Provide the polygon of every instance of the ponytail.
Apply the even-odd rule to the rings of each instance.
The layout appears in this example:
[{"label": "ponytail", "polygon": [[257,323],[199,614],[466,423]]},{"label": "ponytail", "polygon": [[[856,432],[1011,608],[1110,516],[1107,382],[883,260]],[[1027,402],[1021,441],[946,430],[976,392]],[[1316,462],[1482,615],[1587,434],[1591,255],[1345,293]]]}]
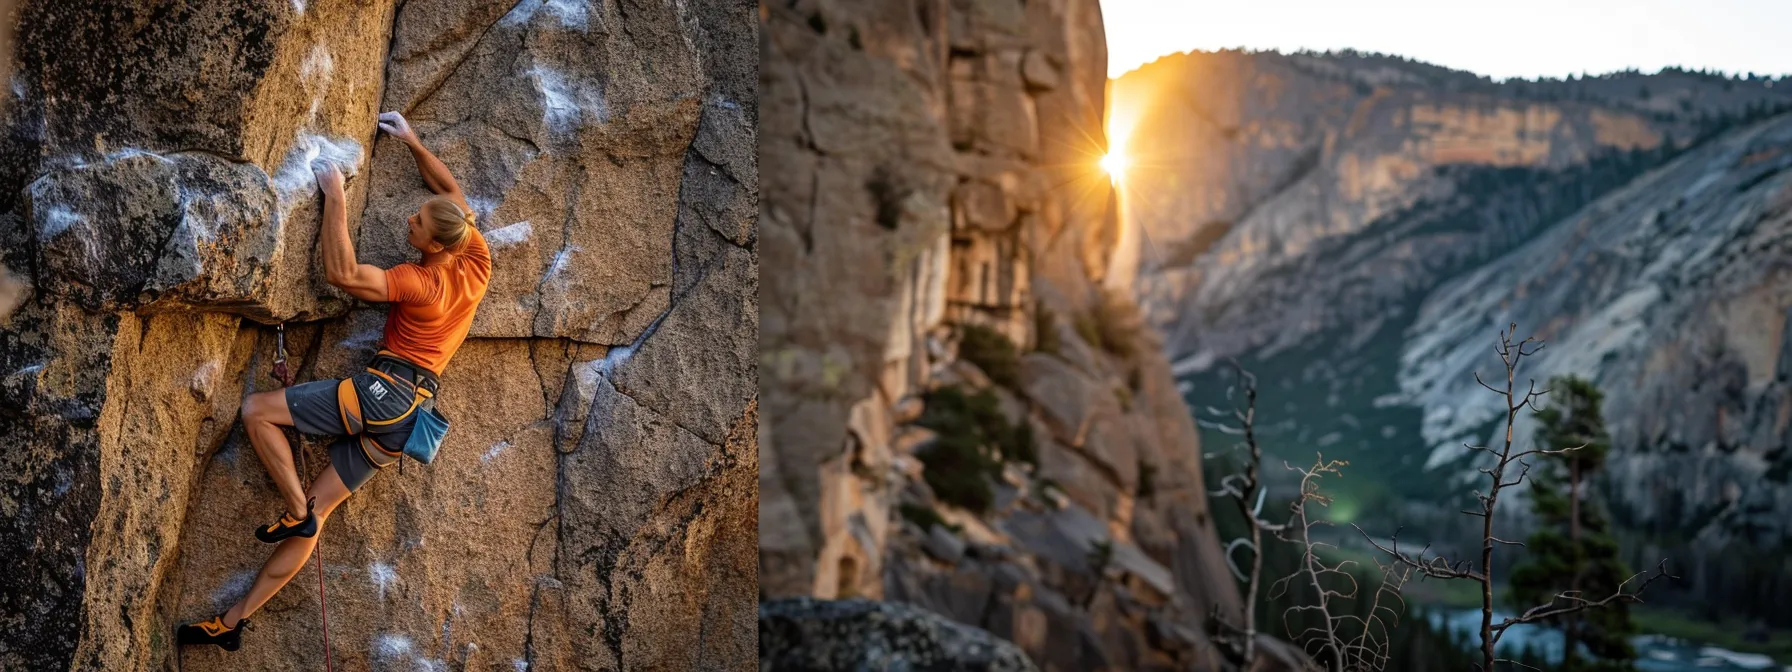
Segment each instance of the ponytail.
[{"label": "ponytail", "polygon": [[464,209],[452,199],[438,196],[428,200],[423,209],[428,216],[432,239],[443,246],[449,252],[458,254],[463,249],[469,237],[469,230],[475,226],[476,216],[473,211]]}]

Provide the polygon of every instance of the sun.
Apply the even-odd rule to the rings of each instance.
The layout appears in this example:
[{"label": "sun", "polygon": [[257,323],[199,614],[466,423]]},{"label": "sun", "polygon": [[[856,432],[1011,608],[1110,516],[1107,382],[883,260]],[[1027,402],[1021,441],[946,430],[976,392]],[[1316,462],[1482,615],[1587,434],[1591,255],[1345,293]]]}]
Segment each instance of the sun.
[{"label": "sun", "polygon": [[1111,179],[1116,182],[1120,180],[1128,166],[1128,159],[1124,154],[1118,151],[1113,151],[1102,157],[1099,162],[1100,167],[1109,174]]}]

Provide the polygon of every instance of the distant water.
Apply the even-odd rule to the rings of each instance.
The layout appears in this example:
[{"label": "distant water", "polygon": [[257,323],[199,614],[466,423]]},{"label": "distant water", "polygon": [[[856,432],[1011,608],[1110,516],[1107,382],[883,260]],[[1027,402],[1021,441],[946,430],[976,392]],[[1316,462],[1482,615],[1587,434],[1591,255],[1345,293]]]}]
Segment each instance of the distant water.
[{"label": "distant water", "polygon": [[[1641,672],[1748,672],[1759,671],[1792,672],[1792,666],[1779,667],[1766,655],[1741,653],[1698,643],[1655,635],[1642,635],[1631,640],[1639,655],[1635,666]],[[1501,640],[1497,651],[1502,655],[1516,655],[1527,647],[1537,648],[1551,661],[1561,661],[1564,644],[1560,631],[1525,625],[1512,628]],[[1478,641],[1481,614],[1479,610],[1431,611],[1427,616],[1435,628],[1452,630],[1469,637],[1471,641]],[[1495,622],[1511,615],[1495,612]]]}]

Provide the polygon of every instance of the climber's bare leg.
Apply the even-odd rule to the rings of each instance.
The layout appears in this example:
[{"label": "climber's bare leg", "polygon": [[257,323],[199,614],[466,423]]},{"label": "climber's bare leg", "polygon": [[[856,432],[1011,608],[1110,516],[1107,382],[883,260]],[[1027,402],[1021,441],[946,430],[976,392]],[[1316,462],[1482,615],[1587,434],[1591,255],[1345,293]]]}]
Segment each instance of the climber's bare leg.
[{"label": "climber's bare leg", "polygon": [[264,466],[275,482],[290,515],[297,519],[304,519],[307,507],[302,485],[294,463],[292,450],[281,427],[295,424],[287,404],[285,388],[271,391],[252,393],[244,402],[241,412],[246,434]]},{"label": "climber's bare leg", "polygon": [[335,468],[332,464],[325,469],[313,483],[309,495],[316,498],[315,513],[318,517],[319,534],[312,537],[291,537],[280,542],[267,562],[262,568],[247,594],[224,614],[222,621],[228,627],[235,627],[239,620],[250,616],[270,599],[302,569],[313,550],[333,509],[348,498],[350,493],[341,480]]}]

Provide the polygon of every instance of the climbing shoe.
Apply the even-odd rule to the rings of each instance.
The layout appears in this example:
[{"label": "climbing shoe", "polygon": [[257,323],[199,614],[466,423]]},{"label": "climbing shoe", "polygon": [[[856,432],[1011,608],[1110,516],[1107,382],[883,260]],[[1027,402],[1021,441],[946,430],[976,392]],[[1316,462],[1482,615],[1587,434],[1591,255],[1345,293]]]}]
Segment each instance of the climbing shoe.
[{"label": "climbing shoe", "polygon": [[311,537],[317,535],[318,527],[315,515],[312,511],[316,500],[312,499],[307,501],[307,512],[304,519],[296,519],[286,513],[275,523],[257,528],[255,533],[258,539],[267,543],[275,543],[291,537]]},{"label": "climbing shoe", "polygon": [[242,630],[248,624],[248,619],[240,619],[235,628],[225,628],[221,615],[207,620],[180,626],[177,631],[177,640],[180,645],[201,644],[214,644],[228,651],[236,651],[240,647]]}]

